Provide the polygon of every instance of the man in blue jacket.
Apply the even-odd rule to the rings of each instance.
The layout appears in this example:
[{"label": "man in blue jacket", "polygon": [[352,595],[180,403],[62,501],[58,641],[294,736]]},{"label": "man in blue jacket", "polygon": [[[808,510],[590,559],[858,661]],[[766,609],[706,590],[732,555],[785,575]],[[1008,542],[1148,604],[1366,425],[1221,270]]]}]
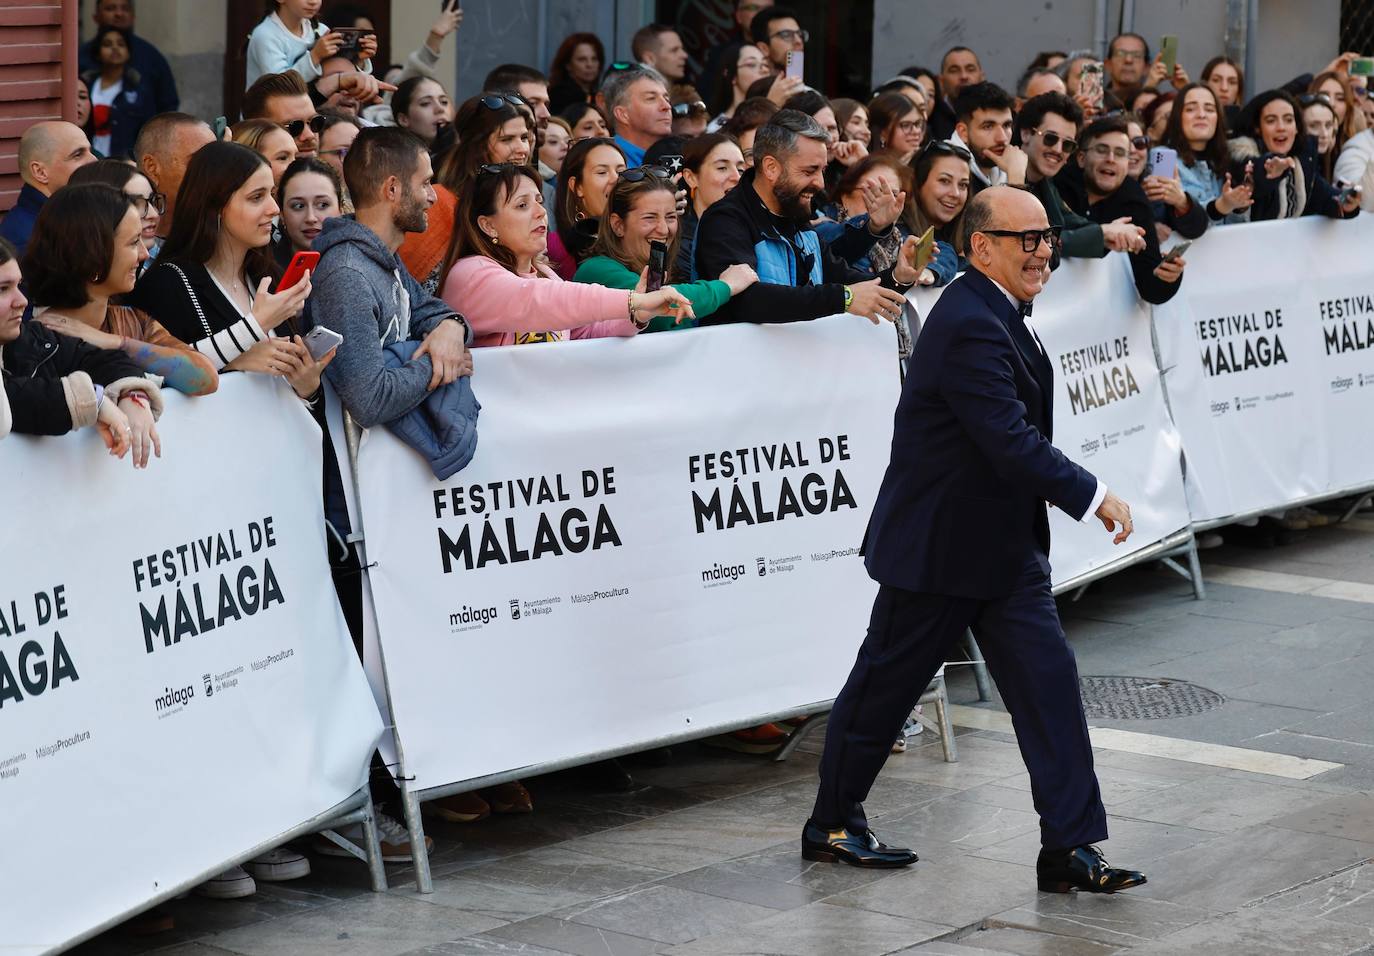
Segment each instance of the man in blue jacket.
[{"label": "man in blue jacket", "polygon": [[1043,285],[1057,235],[1039,201],[1027,191],[989,186],[969,203],[963,228],[970,268],[934,305],[917,340],[896,414],[891,460],[872,513],[864,547],[868,572],[880,585],[866,639],[831,714],[815,807],[802,838],[804,858],[872,867],[901,867],[916,862],[915,852],[883,845],[869,828],[862,804],[908,714],[965,628],[973,628],[1013,720],[1041,821],[1042,850],[1036,866],[1040,890],[1111,892],[1145,882],[1143,874],[1109,867],[1094,844],[1107,838],[1106,818],[1097,783],[1074,659],[1060,625],[1050,587],[1048,501],[1078,521],[1097,516],[1121,544],[1133,530],[1129,506],[1052,445],[1053,362],[1023,318]]},{"label": "man in blue jacket", "polygon": [[915,269],[917,237],[907,238],[895,264],[877,276],[851,267],[824,245],[811,225],[813,197],[823,189],[829,135],[813,117],[796,110],[782,110],[757,131],[753,148],[755,165],[728,194],[705,211],[698,227],[695,252],[697,279],[717,279],[728,266],[741,262],[755,268],[760,280],[702,322],[706,325],[738,322],[773,323],[806,320],[847,312],[877,321],[896,319],[904,302],[903,292],[918,280],[919,272]]},{"label": "man in blue jacket", "polygon": [[[96,0],[93,17],[98,28],[110,27],[125,32],[130,49],[130,65],[138,71],[152,95],[153,106],[148,115],[179,110],[179,98],[174,75],[165,57],[153,44],[134,34],[134,0]],[[79,71],[83,73],[100,68],[88,43],[79,48]]]}]

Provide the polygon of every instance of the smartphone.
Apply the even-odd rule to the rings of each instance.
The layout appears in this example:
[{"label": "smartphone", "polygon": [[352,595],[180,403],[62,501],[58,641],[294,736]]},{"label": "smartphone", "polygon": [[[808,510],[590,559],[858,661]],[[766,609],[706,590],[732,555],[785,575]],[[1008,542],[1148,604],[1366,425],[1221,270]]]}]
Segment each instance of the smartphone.
[{"label": "smartphone", "polygon": [[803,79],[804,69],[804,51],[791,50],[786,53],[785,75],[789,77],[795,77],[798,79]]},{"label": "smartphone", "polygon": [[1165,76],[1166,81],[1170,80],[1173,76],[1177,62],[1178,42],[1178,36],[1166,35],[1161,39],[1160,54],[1166,71]]},{"label": "smartphone", "polygon": [[668,246],[662,242],[655,240],[650,242],[650,248],[646,286],[646,291],[651,292],[658,291],[663,285],[666,279]]},{"label": "smartphone", "polygon": [[915,269],[918,275],[924,270],[933,257],[935,250],[934,226],[930,226],[920,237],[917,244]]},{"label": "smartphone", "polygon": [[1343,205],[1348,201],[1351,196],[1361,191],[1359,186],[1337,181],[1336,185],[1337,189],[1336,200],[1338,204]]},{"label": "smartphone", "polygon": [[1191,245],[1192,240],[1185,240],[1180,242],[1163,255],[1163,261],[1174,261],[1183,256]]},{"label": "smartphone", "polygon": [[1173,148],[1162,146],[1151,147],[1149,155],[1150,174],[1166,179],[1173,179],[1177,171],[1177,152]]},{"label": "smartphone", "polygon": [[1349,73],[1352,76],[1374,76],[1374,57],[1357,57],[1350,62]]},{"label": "smartphone", "polygon": [[228,125],[228,121],[226,116],[221,115],[216,118],[213,123],[213,130],[215,141],[219,141],[223,140],[225,131]]},{"label": "smartphone", "polygon": [[369,29],[355,28],[331,27],[330,32],[341,34],[342,42],[335,55],[353,59],[358,58],[361,38],[368,35],[375,36],[375,31]]},{"label": "smartphone", "polygon": [[1099,62],[1088,62],[1081,67],[1078,92],[1088,97],[1095,105],[1097,109],[1101,110],[1103,102],[1103,64]]},{"label": "smartphone", "polygon": [[305,335],[303,340],[313,360],[317,362],[343,342],[342,335],[330,329],[320,326],[315,326]]},{"label": "smartphone", "polygon": [[275,291],[279,293],[294,286],[303,278],[306,271],[313,271],[321,257],[319,252],[307,250],[295,253]]}]

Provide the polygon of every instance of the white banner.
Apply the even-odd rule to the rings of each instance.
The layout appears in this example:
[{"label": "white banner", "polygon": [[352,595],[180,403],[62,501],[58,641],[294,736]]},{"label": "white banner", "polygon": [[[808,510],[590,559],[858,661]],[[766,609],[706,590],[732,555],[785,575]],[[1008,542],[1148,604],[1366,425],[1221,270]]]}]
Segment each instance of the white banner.
[{"label": "white banner", "polygon": [[164,457],[141,472],[109,456],[93,430],[62,438],[8,437],[0,445],[0,485],[10,492],[0,556],[0,818],[0,947],[8,953],[38,953],[113,919],[328,810],[358,791],[381,724],[337,605],[324,552],[319,430],[288,387],[248,375],[226,375],[214,396],[187,400],[171,394],[160,426]]},{"label": "white banner", "polygon": [[[1114,253],[1105,260],[1065,259],[1036,300],[1030,323],[1040,338],[1054,369],[1054,444],[1070,458],[1089,470],[1131,506],[1136,531],[1124,545],[1114,545],[1100,522],[1077,523],[1056,509],[1050,509],[1052,578],[1056,586],[1161,541],[1190,523],[1180,472],[1180,439],[1168,415],[1153,349],[1148,308],[1138,299],[1126,256]],[[911,296],[924,317],[937,299],[941,290],[921,290]]]},{"label": "white banner", "polygon": [[361,507],[395,725],[417,790],[722,725],[834,698],[866,625],[875,589],[857,552],[889,454],[898,375],[893,329],[844,316],[786,326],[737,326],[609,340],[478,350],[474,383],[483,406],[477,457],[464,471],[441,484],[418,455],[381,428],[366,433],[360,455]]},{"label": "white banner", "polygon": [[[1187,253],[1188,267],[1180,293],[1168,304],[1155,308],[1155,325],[1173,414],[1183,437],[1186,459],[1186,483],[1193,520],[1199,523],[1270,508],[1322,492],[1330,486],[1328,410],[1342,408],[1352,427],[1363,431],[1372,381],[1333,393],[1332,380],[1351,377],[1370,365],[1357,350],[1326,357],[1323,333],[1332,328],[1339,337],[1343,323],[1322,319],[1321,304],[1363,289],[1364,302],[1371,291],[1367,251],[1372,221],[1364,216],[1360,222],[1338,222],[1317,218],[1210,229]],[[1349,411],[1363,399],[1365,415]],[[1366,466],[1362,477],[1374,475]]]}]

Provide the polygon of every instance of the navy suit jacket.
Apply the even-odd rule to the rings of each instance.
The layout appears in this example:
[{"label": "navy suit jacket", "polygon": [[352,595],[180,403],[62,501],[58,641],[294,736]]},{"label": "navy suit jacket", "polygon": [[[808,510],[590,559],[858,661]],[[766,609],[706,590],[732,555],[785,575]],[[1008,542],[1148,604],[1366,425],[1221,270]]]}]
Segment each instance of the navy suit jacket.
[{"label": "navy suit jacket", "polygon": [[1047,555],[1050,543],[1046,501],[1080,520],[1096,495],[1097,479],[1052,446],[1053,371],[1018,312],[994,282],[971,268],[947,288],[925,320],[916,343],[896,413],[891,457],[863,543],[866,567],[875,581],[910,591],[989,600],[1009,595],[1035,554]]}]

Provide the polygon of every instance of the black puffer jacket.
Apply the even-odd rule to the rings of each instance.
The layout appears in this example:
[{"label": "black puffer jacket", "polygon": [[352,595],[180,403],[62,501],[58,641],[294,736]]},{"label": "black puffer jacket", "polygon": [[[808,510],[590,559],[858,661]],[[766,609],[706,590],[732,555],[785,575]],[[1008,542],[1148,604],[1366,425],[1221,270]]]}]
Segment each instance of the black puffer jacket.
[{"label": "black puffer jacket", "polygon": [[120,395],[133,389],[146,392],[155,415],[160,415],[162,404],[158,388],[123,352],[95,348],[80,340],[55,333],[36,321],[24,322],[18,339],[0,349],[0,374],[13,416],[13,432],[40,435],[59,435],[95,423],[97,410],[95,385],[104,386],[107,399],[117,401]]}]

